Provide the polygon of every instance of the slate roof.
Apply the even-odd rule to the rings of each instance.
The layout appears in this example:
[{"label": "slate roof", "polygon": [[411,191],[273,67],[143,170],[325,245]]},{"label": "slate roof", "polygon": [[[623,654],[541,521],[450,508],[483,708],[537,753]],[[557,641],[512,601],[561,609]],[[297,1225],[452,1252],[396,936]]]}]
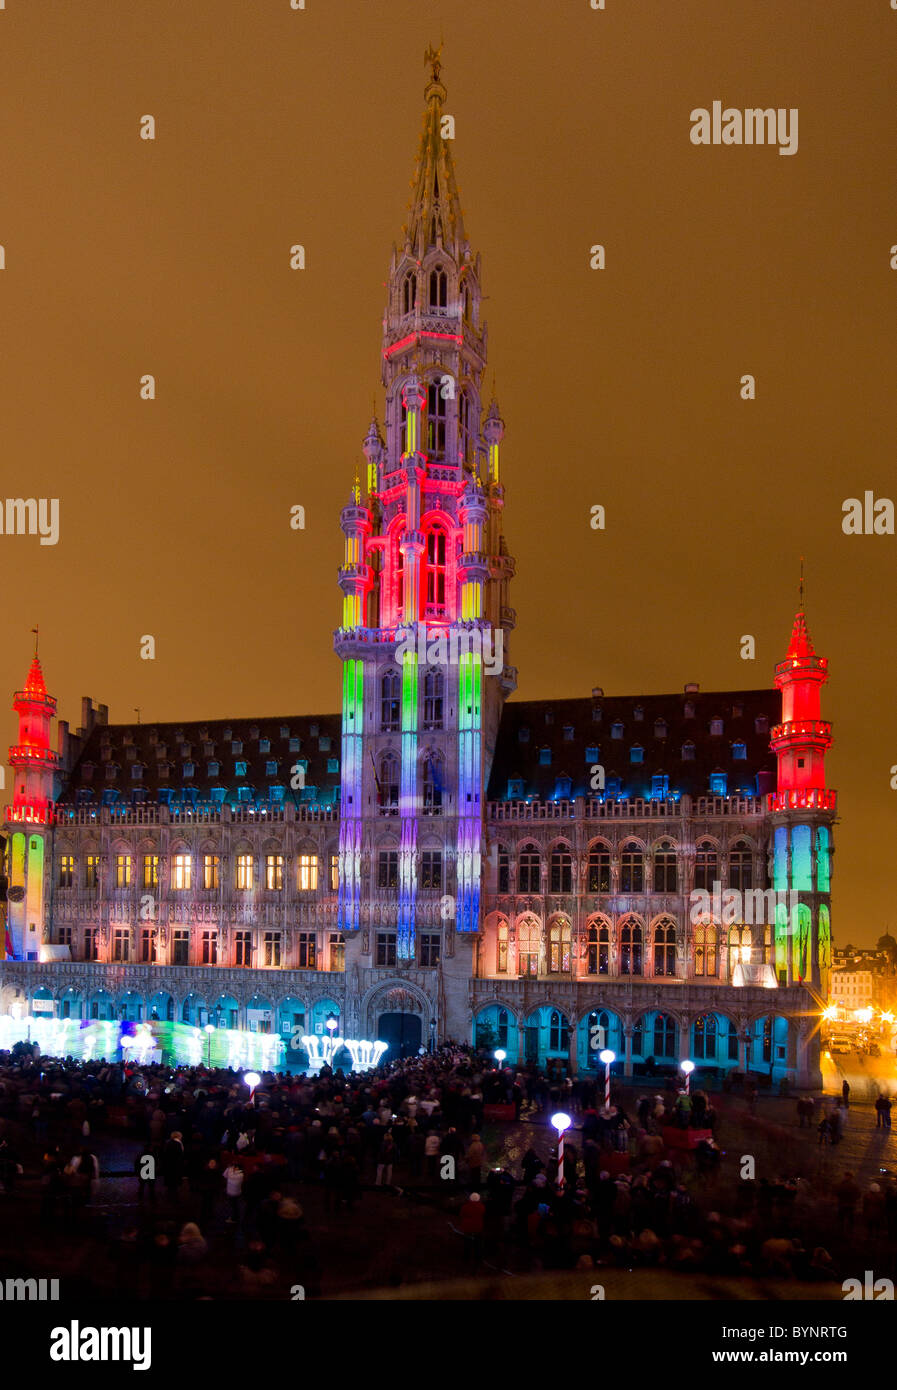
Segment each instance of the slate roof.
[{"label": "slate roof", "polygon": [[[668,775],[670,794],[708,795],[711,773],[726,773],[728,794],[758,795],[775,788],[776,760],[770,750],[768,730],[781,719],[781,694],[775,689],[739,691],[512,701],[504,707],[488,791],[489,800],[540,798],[599,794],[590,786],[592,765],[601,764],[607,779],[620,778],[619,795],[650,798],[654,774]],[[95,727],[62,789],[61,805],[84,804],[78,793],[93,792],[89,805],[102,805],[105,792],[117,791],[120,802],[131,803],[135,791],[151,804],[169,797],[172,805],[216,800],[238,803],[240,788],[251,788],[253,801],[269,801],[271,787],[284,787],[284,799],[321,804],[338,803],[341,718],[338,714]],[[297,762],[306,764],[304,790],[290,790],[291,770]],[[632,746],[642,748],[642,762],[631,762]],[[694,757],[682,758],[683,745],[694,744]],[[712,720],[722,720],[722,733],[710,733]],[[118,768],[112,780],[105,775],[107,761]],[[737,744],[744,744],[746,758],[733,756]],[[135,765],[143,770],[140,778],[131,776]]]},{"label": "slate roof", "polygon": [[[550,799],[558,795],[558,778],[570,778],[569,796],[601,794],[590,786],[591,767],[603,766],[605,779],[620,778],[619,795],[650,798],[653,774],[667,775],[671,794],[709,795],[711,772],[726,773],[728,794],[761,794],[775,789],[776,758],[769,748],[769,731],[781,718],[781,694],[774,689],[736,691],[580,698],[509,702],[503,712],[488,792],[489,800],[507,799],[512,778],[522,783],[522,798]],[[631,762],[632,746],[642,748],[642,762]],[[683,745],[694,744],[693,758],[682,758]],[[711,734],[713,720],[722,720],[722,733]],[[733,756],[736,744],[744,744],[745,758]],[[621,726],[621,737],[613,737],[614,726]],[[693,706],[693,716],[687,717],[687,706]]]}]

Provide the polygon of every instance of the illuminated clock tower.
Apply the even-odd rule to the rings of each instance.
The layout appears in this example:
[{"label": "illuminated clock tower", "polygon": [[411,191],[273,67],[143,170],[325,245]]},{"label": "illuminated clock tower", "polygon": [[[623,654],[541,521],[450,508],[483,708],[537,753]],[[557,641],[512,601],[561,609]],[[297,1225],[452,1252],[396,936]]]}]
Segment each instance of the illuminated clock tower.
[{"label": "illuminated clock tower", "polygon": [[484,799],[502,705],[517,680],[508,662],[508,636],[515,622],[507,593],[514,567],[501,531],[503,495],[499,456],[504,427],[496,402],[482,409],[487,336],[481,317],[481,264],[466,236],[451,154],[454,126],[440,78],[439,55],[426,55],[431,68],[408,222],[391,260],[381,350],[385,427],[373,420],[364,442],[366,484],[357,482],[340,518],[346,547],[339,578],[344,612],[333,645],[343,664],[341,815],[339,867],[339,926],[346,938],[346,971],[425,968],[438,957],[440,972],[466,982],[471,972],[471,944],[480,930]]},{"label": "illuminated clock tower", "polygon": [[831,956],[830,899],[832,828],[836,812],[836,792],[826,787],[825,756],[832,742],[830,723],[821,718],[821,687],[828,680],[827,659],[815,654],[802,606],[795,618],[787,657],[776,666],[775,683],[782,693],[782,722],[771,730],[770,743],[778,762],[777,791],[767,799],[772,821],[774,887],[777,893],[788,893],[787,905],[777,907],[775,935],[775,963],[780,980],[788,984],[804,983],[827,996]]}]

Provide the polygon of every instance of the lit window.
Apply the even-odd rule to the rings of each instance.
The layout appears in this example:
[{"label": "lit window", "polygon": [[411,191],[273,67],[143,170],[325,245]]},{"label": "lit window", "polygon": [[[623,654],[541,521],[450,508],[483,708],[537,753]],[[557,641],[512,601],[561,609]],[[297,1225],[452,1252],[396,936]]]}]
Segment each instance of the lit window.
[{"label": "lit window", "polygon": [[190,890],[192,885],[192,855],[180,853],[173,856],[171,868],[171,889],[176,890]]},{"label": "lit window", "polygon": [[266,857],[266,888],[270,891],[283,891],[283,869],[284,859],[282,855],[269,853]]},{"label": "lit window", "polygon": [[732,757],[736,760],[745,760],[747,757],[747,749],[745,743],[741,742],[735,742],[732,746]]},{"label": "lit window", "polygon": [[300,854],[298,860],[298,887],[300,891],[313,891],[317,890],[318,872],[318,861],[316,855],[308,854]]},{"label": "lit window", "polygon": [[238,777],[245,777],[247,774],[247,761],[238,760],[235,764],[235,775]]},{"label": "lit window", "polygon": [[218,855],[208,854],[203,854],[203,888],[206,890],[217,890],[219,886],[219,876],[220,860]]},{"label": "lit window", "polygon": [[131,859],[130,855],[122,854],[115,855],[115,886],[118,888],[125,888],[130,886],[131,876]]},{"label": "lit window", "polygon": [[331,891],[338,892],[339,882],[339,858],[338,854],[330,854],[330,885]]},{"label": "lit window", "polygon": [[59,883],[60,888],[69,888],[73,886],[74,880],[74,856],[70,855],[61,855],[59,861],[59,868],[60,870]]},{"label": "lit window", "polygon": [[157,855],[145,854],[143,857],[143,886],[146,888],[155,888],[158,884],[158,874],[159,858]]},{"label": "lit window", "polygon": [[630,763],[642,763],[644,758],[644,749],[639,745],[633,745],[630,749]]},{"label": "lit window", "polygon": [[236,856],[236,890],[241,891],[250,891],[253,886],[253,855],[244,853]]},{"label": "lit window", "polygon": [[94,888],[98,886],[99,880],[99,855],[95,854],[88,854],[85,859],[85,886],[89,888]]}]

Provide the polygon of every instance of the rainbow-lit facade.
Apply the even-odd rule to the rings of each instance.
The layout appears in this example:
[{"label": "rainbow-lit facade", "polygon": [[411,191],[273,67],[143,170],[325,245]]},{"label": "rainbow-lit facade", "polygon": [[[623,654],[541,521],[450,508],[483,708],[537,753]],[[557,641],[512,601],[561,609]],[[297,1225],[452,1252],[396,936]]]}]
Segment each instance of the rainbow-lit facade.
[{"label": "rainbow-lit facade", "polygon": [[339,714],[146,725],[109,725],[106,708],[85,700],[77,733],[61,721],[56,752],[49,737],[55,708],[36,659],[15,704],[22,730],[10,757],[17,781],[7,814],[10,960],[0,963],[0,1015],[15,1005],[57,1020],[164,1024],[317,1040],[307,1052],[286,1048],[287,1063],[313,1063],[331,1028],[345,1038],[388,1041],[393,1054],[456,1037],[503,1047],[512,1061],[562,1059],[572,1069],[596,1069],[599,1034],[626,1072],[691,1056],[699,1066],[756,1071],[819,1085],[819,1029],[831,952],[831,879],[836,795],[825,783],[830,727],[821,717],[820,689],[828,674],[800,611],[773,689],[669,694],[517,701],[509,651],[515,620],[509,589],[515,566],[503,538],[502,413],[484,394],[488,334],[482,318],[482,267],[464,232],[437,61],[429,80],[409,217],[390,262],[381,346],[383,405],[363,440],[364,469],[342,511],[341,619],[332,641],[342,672]]}]

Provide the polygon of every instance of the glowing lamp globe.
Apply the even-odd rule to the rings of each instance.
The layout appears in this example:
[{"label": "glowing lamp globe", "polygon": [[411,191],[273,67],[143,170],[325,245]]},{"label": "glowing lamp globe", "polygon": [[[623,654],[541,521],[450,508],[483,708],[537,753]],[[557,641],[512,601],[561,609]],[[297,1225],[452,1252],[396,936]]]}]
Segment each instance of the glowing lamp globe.
[{"label": "glowing lamp globe", "polygon": [[601,1062],[605,1064],[606,1066],[612,1064],[616,1059],[615,1053],[609,1049],[604,1049],[599,1055]]},{"label": "glowing lamp globe", "polygon": [[497,1049],[494,1054],[495,1060],[501,1064],[505,1061],[507,1054],[503,1049]]},{"label": "glowing lamp globe", "polygon": [[570,1116],[562,1112],[558,1112],[551,1117],[551,1124],[557,1131],[561,1136],[572,1123]]},{"label": "glowing lamp globe", "polygon": [[695,1064],[689,1060],[685,1060],[680,1065],[682,1070],[688,1075],[694,1070]]},{"label": "glowing lamp globe", "polygon": [[244,1083],[253,1091],[260,1083],[261,1078],[259,1074],[254,1072],[245,1072],[243,1078]]},{"label": "glowing lamp globe", "polygon": [[210,1023],[206,1023],[204,1030],[208,1035],[216,1031],[215,1025]]}]

